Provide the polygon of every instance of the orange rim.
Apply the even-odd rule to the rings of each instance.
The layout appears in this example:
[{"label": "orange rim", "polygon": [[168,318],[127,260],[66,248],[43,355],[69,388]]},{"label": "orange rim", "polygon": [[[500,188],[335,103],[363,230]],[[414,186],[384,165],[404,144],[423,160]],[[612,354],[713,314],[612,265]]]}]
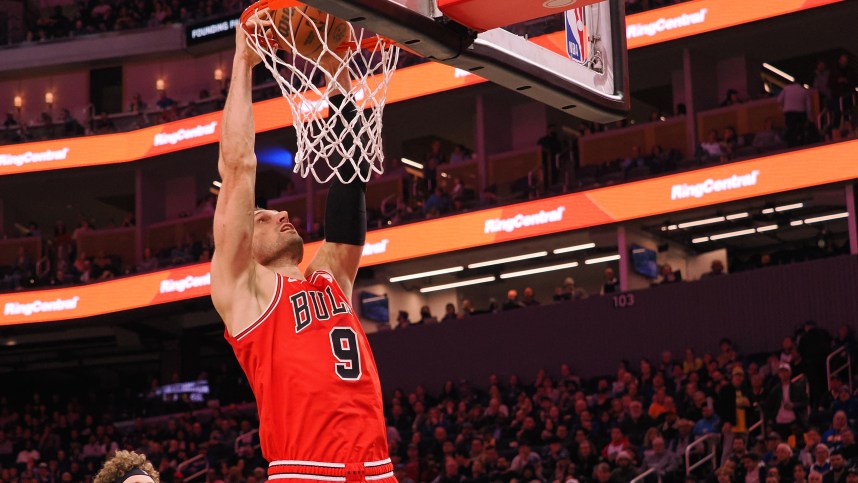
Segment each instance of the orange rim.
[{"label": "orange rim", "polygon": [[[258,41],[263,41],[271,47],[275,47],[280,48],[280,44],[274,39],[257,35],[256,33],[248,29],[246,23],[258,10],[267,9],[271,10],[276,9],[299,7],[305,5],[301,2],[296,0],[259,0],[244,10],[240,18],[240,24],[247,34],[256,37]],[[372,49],[379,45],[386,49],[396,45],[396,42],[386,37],[380,35],[376,35],[365,39],[358,45],[355,41],[347,41],[343,42],[334,50],[339,51],[345,51],[351,49]]]}]

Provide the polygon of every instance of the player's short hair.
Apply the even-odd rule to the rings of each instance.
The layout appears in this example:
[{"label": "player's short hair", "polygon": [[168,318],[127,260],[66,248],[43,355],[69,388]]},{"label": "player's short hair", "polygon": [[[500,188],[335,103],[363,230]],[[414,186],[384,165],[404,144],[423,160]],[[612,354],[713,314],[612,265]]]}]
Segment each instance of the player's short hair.
[{"label": "player's short hair", "polygon": [[145,472],[156,483],[160,483],[159,474],[150,461],[148,461],[145,455],[130,451],[117,451],[114,457],[108,459],[95,477],[92,483],[114,483],[129,472],[136,469]]}]

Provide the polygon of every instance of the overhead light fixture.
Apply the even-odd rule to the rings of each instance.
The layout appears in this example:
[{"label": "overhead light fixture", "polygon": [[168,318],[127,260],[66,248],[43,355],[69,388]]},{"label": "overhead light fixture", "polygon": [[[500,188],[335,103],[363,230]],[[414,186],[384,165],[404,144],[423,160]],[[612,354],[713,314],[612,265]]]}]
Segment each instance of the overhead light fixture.
[{"label": "overhead light fixture", "polygon": [[416,273],[408,275],[399,276],[389,278],[390,283],[422,278],[433,276],[452,273],[459,272],[464,270],[464,266],[457,266],[448,268],[424,272]]},{"label": "overhead light fixture", "polygon": [[728,215],[725,218],[730,221],[738,219],[747,218],[750,214],[746,212],[741,212],[743,213],[739,213]]},{"label": "overhead light fixture", "polygon": [[612,255],[585,260],[585,264],[588,265],[607,262],[619,260],[621,258],[619,254]]},{"label": "overhead light fixture", "polygon": [[21,109],[23,105],[23,100],[22,96],[18,95],[15,95],[13,99],[13,106],[18,109]]},{"label": "overhead light fixture", "polygon": [[565,269],[578,267],[578,262],[567,263],[549,266],[531,269],[501,274],[499,278],[505,279],[518,277]]},{"label": "overhead light fixture", "polygon": [[548,255],[548,251],[540,251],[542,252],[537,252],[523,255],[515,256],[492,260],[470,264],[467,267],[471,269],[483,267],[518,261],[530,259],[535,258],[539,258]]},{"label": "overhead light fixture", "polygon": [[45,93],[45,102],[50,108],[54,103],[54,93],[49,91]]},{"label": "overhead light fixture", "polygon": [[698,237],[700,238],[696,238],[692,239],[692,243],[696,244],[700,243],[707,242],[709,241],[709,237]]},{"label": "overhead light fixture", "polygon": [[801,203],[796,203],[792,204],[775,207],[775,211],[780,212],[786,211],[803,208],[805,204]]},{"label": "overhead light fixture", "polygon": [[165,82],[164,80],[159,78],[159,79],[156,80],[156,90],[159,91],[164,91],[165,89]]},{"label": "overhead light fixture", "polygon": [[766,69],[774,73],[791,82],[795,81],[794,77],[779,69],[767,63],[763,63],[762,66]]},{"label": "overhead light fixture", "polygon": [[718,217],[711,218],[687,222],[678,224],[678,228],[682,229],[704,225],[717,223],[725,221],[725,216],[720,216]]},{"label": "overhead light fixture", "polygon": [[776,225],[771,225],[760,227],[759,227],[755,230],[759,233],[770,231],[778,229],[778,225],[774,224]]},{"label": "overhead light fixture", "polygon": [[791,226],[799,226],[804,224],[804,221],[802,220],[795,220],[790,223]]},{"label": "overhead light fixture", "polygon": [[417,162],[406,158],[401,158],[401,162],[406,165],[410,166],[414,168],[422,170],[424,168],[423,164]]},{"label": "overhead light fixture", "polygon": [[839,213],[804,219],[804,224],[809,224],[845,218],[849,216],[848,212]]},{"label": "overhead light fixture", "polygon": [[677,229],[678,228],[677,225],[673,224],[668,226],[668,230],[672,231]]},{"label": "overhead light fixture", "polygon": [[566,253],[594,248],[596,246],[595,243],[587,243],[578,245],[561,248],[553,250],[553,254],[559,254]]},{"label": "overhead light fixture", "polygon": [[775,210],[772,208],[766,208],[766,209],[761,210],[762,214],[770,214],[774,213]]},{"label": "overhead light fixture", "polygon": [[218,187],[216,188],[221,188],[222,186],[222,182],[216,180],[212,182],[213,186]]},{"label": "overhead light fixture", "polygon": [[754,228],[748,229],[731,232],[723,233],[710,236],[710,240],[713,241],[752,234],[757,232]]},{"label": "overhead light fixture", "polygon": [[224,77],[224,73],[223,69],[217,67],[214,71],[214,79],[217,81],[223,81]]},{"label": "overhead light fixture", "polygon": [[420,291],[422,293],[426,293],[443,290],[460,287],[473,285],[491,282],[496,280],[496,276],[489,276],[476,279],[469,280],[451,283],[440,285],[421,288]]}]

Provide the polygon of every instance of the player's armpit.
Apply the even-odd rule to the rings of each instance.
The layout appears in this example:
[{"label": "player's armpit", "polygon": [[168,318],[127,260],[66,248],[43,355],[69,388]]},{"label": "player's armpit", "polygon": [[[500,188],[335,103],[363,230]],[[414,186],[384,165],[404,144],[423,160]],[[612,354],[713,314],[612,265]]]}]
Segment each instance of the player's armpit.
[{"label": "player's armpit", "polygon": [[355,279],[363,250],[363,246],[352,245],[325,241],[322,245],[305,271],[305,276],[309,279],[312,274],[320,269],[331,273],[345,296],[350,300]]}]

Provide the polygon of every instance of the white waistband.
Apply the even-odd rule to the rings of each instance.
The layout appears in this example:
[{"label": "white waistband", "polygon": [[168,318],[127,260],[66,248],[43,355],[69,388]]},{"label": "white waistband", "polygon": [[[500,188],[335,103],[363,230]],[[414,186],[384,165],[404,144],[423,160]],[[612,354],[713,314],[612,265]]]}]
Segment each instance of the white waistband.
[{"label": "white waistband", "polygon": [[[343,463],[320,462],[299,460],[278,460],[270,462],[269,466],[282,466],[286,465],[295,466],[307,466],[331,468],[344,468],[347,466]],[[364,462],[363,465],[368,468],[386,465],[391,463],[391,459],[389,458],[383,460],[370,462]]]}]

